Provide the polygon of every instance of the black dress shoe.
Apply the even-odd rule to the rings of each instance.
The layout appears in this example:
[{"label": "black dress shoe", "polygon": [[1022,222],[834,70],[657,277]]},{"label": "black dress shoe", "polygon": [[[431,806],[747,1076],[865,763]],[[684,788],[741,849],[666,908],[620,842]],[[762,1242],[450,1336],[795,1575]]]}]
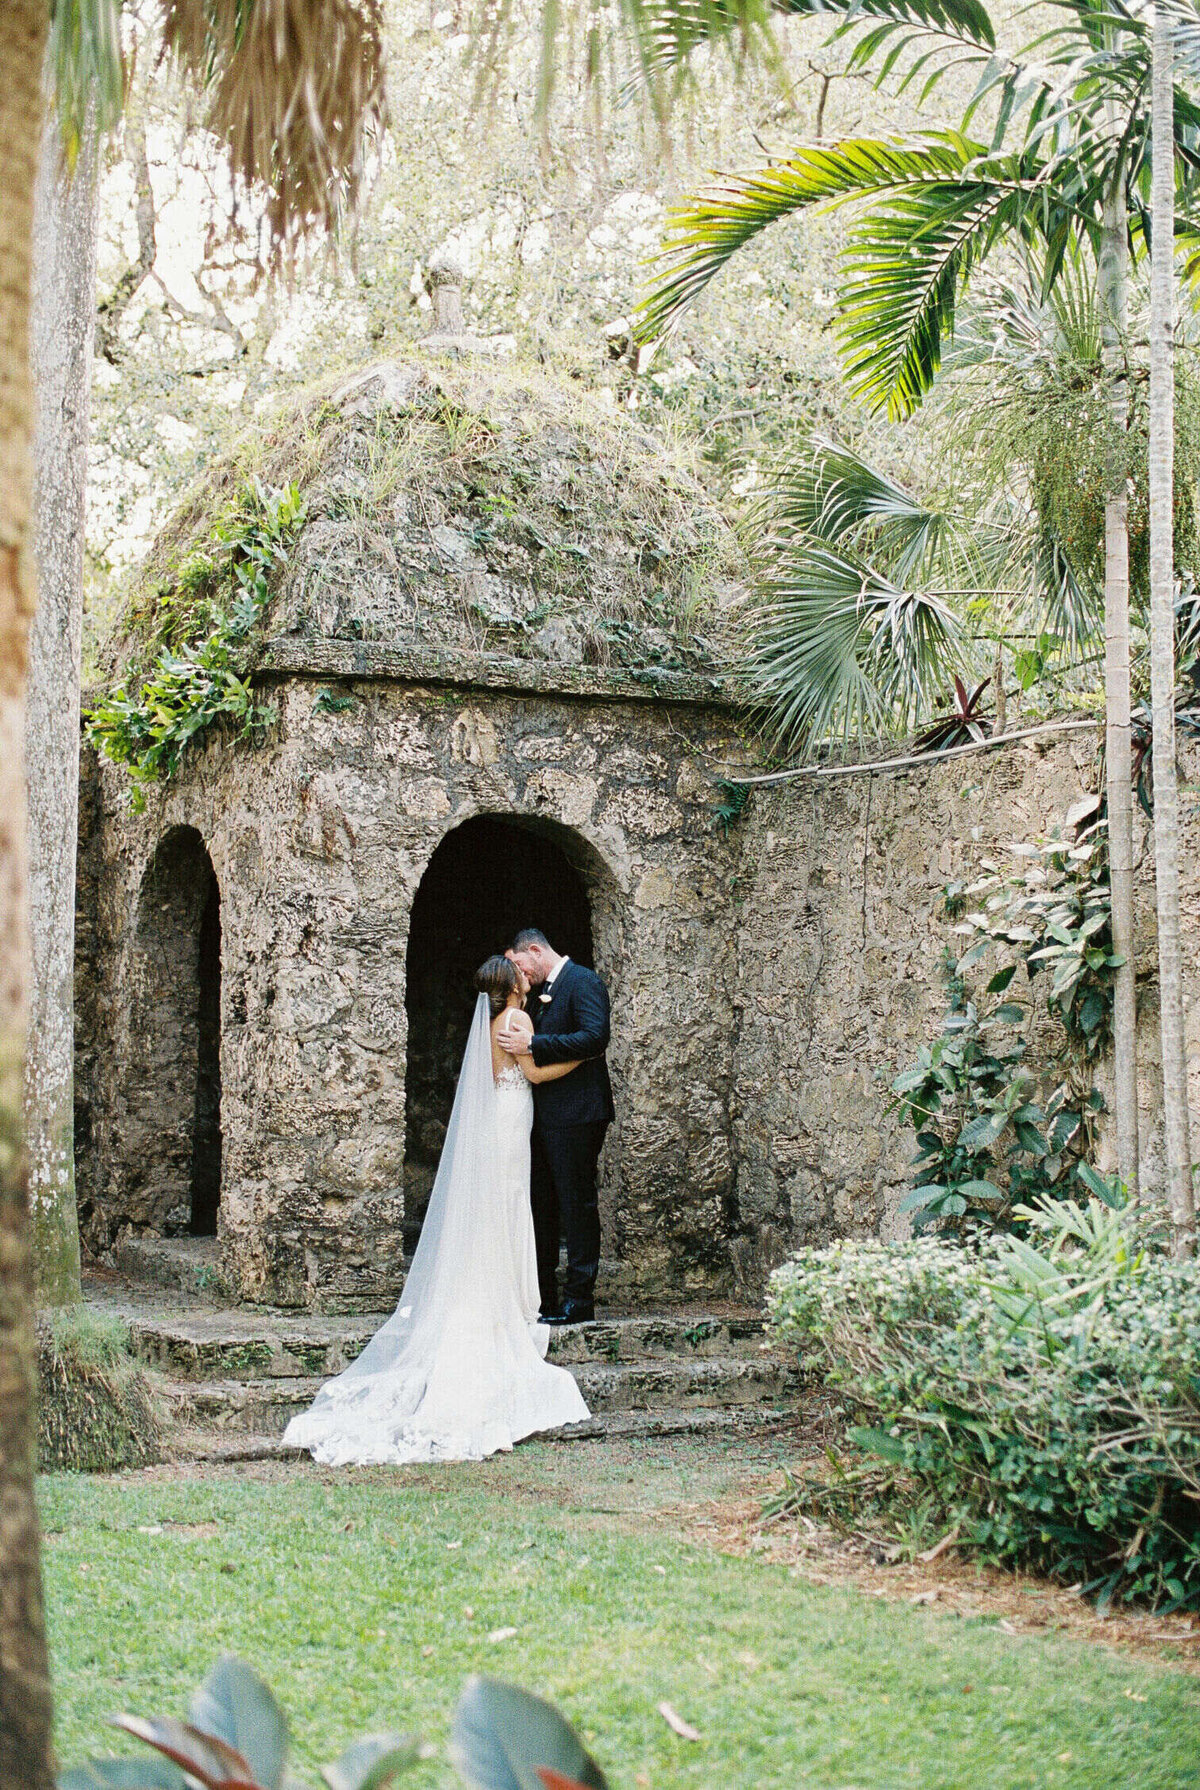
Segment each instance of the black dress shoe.
[{"label": "black dress shoe", "polygon": [[561,1326],[593,1321],[595,1316],[594,1302],[567,1298],[561,1311],[547,1317],[544,1321],[552,1325]]},{"label": "black dress shoe", "polygon": [[549,1312],[543,1310],[538,1313],[537,1322],[542,1325],[553,1325],[563,1322],[561,1311],[556,1310]]}]

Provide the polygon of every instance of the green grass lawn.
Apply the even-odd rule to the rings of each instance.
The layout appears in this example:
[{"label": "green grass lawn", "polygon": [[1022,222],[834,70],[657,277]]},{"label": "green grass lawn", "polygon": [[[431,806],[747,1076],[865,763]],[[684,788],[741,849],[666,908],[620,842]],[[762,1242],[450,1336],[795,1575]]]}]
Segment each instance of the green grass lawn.
[{"label": "green grass lawn", "polygon": [[[1200,1682],[1168,1668],[1123,1662],[1094,1647],[1007,1635],[994,1626],[806,1584],[781,1566],[719,1556],[675,1537],[656,1511],[681,1496],[719,1489],[721,1460],[704,1465],[659,1446],[641,1451],[533,1447],[479,1466],[349,1474],[308,1470],[133,1476],[122,1481],[50,1477],[41,1487],[60,1759],[73,1764],[94,1751],[133,1751],[101,1723],[113,1710],[182,1713],[188,1691],[224,1649],[261,1669],[291,1716],[300,1769],[331,1758],[363,1730],[412,1728],[441,1745],[461,1682],[470,1671],[492,1672],[552,1697],[582,1731],[617,1790],[814,1786],[824,1790],[1005,1790],[1035,1786],[1193,1790],[1200,1781]],[[656,1709],[665,1699],[703,1734],[698,1745],[675,1738]],[[450,1781],[441,1757],[409,1777],[414,1789]]]}]

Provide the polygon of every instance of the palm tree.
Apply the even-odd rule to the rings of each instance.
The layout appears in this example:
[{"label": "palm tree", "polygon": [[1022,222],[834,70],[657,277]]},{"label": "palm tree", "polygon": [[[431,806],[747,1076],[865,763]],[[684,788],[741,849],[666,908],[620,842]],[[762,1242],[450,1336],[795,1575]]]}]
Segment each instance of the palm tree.
[{"label": "palm tree", "polygon": [[[29,631],[36,598],[30,548],[30,458],[32,415],[29,345],[33,200],[39,149],[43,70],[53,11],[55,84],[63,104],[68,150],[82,135],[89,107],[110,122],[122,91],[116,0],[19,0],[8,0],[0,10],[0,509],[0,1584],[0,1783],[10,1790],[50,1790],[50,1708],[33,1485],[35,1356],[26,1156],[22,1136],[23,1061],[28,999],[24,718]],[[209,125],[226,144],[235,176],[261,195],[266,224],[278,257],[286,257],[308,227],[335,223],[355,196],[366,130],[382,109],[382,45],[378,0],[294,0],[287,8],[241,0],[162,0],[166,44],[207,95]]]},{"label": "palm tree", "polygon": [[1195,1247],[1195,1218],[1183,1012],[1179,917],[1179,808],[1175,731],[1173,476],[1174,422],[1174,380],[1173,357],[1175,171],[1173,148],[1173,50],[1171,17],[1163,0],[1156,0],[1153,31],[1152,117],[1152,265],[1151,270],[1149,479],[1151,547],[1150,594],[1154,793],[1154,828],[1167,1188],[1176,1254],[1191,1255]]},{"label": "palm tree", "polygon": [[1049,481],[1045,461],[1058,455],[1062,430],[1095,407],[1097,321],[1078,293],[1067,303],[1038,304],[1026,291],[1005,283],[976,309],[952,346],[952,373],[934,425],[944,444],[922,482],[941,486],[935,499],[922,498],[858,452],[820,438],[773,469],[769,488],[746,519],[760,576],[747,610],[748,650],[742,664],[745,693],[779,750],[800,751],[812,740],[912,725],[953,677],[980,674],[980,639],[996,649],[1013,633],[1059,642],[1064,674],[1095,639],[1103,595],[1092,574],[1103,543],[1088,538],[1086,520],[1102,455],[1081,455],[1069,481]]},{"label": "palm tree", "polygon": [[[859,208],[843,260],[840,327],[851,386],[873,406],[905,417],[921,402],[937,375],[960,297],[981,264],[1000,247],[1043,245],[1046,289],[1055,283],[1072,244],[1086,243],[1095,259],[1112,385],[1114,433],[1118,437],[1128,408],[1122,366],[1130,253],[1148,234],[1144,195],[1149,161],[1149,37],[1145,22],[1116,0],[1064,0],[1067,23],[1029,48],[1047,52],[1041,65],[996,57],[993,31],[956,14],[952,29],[926,16],[913,26],[911,5],[874,0],[869,11],[887,20],[868,30],[865,55],[885,49],[885,72],[914,50],[905,79],[920,71],[928,92],[940,71],[926,40],[935,28],[951,49],[946,61],[979,61],[983,74],[961,128],[905,142],[865,138],[800,148],[787,160],[732,180],[676,209],[668,241],[668,271],[642,309],[641,334],[649,339],[662,335],[736,252],[770,224],[815,205]],[[1114,450],[1106,502],[1106,754],[1114,944],[1123,961],[1115,983],[1116,1130],[1120,1172],[1132,1192],[1138,1175],[1126,473],[1124,455]],[[1174,93],[1176,159],[1190,188],[1200,167],[1200,112],[1178,88]],[[989,143],[967,135],[984,96],[997,105],[997,126]],[[1003,148],[1020,113],[1026,121],[1018,148]],[[861,10],[852,4],[847,28],[861,21]]]}]

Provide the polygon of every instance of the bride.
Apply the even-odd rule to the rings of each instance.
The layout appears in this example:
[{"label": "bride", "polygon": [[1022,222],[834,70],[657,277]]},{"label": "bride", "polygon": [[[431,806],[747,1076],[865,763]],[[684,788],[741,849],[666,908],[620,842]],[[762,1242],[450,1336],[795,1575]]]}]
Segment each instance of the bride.
[{"label": "bride", "polygon": [[480,1459],[511,1447],[525,1436],[584,1420],[591,1415],[570,1372],[545,1362],[549,1329],[537,1323],[538,1286],[530,1193],[531,1084],[569,1074],[575,1062],[537,1068],[528,1053],[514,1057],[497,1042],[502,1034],[533,1033],[522,1003],[528,985],[519,967],[501,955],[485,961],[474,979],[479,994],[445,1141],[421,1234],[397,1310],[348,1369],[322,1387],[310,1409],[289,1423],[283,1443],[308,1449],[317,1461],[332,1465]]}]

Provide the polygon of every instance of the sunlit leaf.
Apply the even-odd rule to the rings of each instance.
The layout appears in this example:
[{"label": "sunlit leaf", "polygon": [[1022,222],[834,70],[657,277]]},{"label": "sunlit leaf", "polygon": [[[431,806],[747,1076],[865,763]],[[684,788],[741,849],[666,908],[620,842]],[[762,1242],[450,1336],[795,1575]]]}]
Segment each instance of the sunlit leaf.
[{"label": "sunlit leaf", "polygon": [[537,1769],[546,1766],[592,1790],[607,1790],[605,1777],[596,1761],[590,1756],[565,1718],[549,1703],[508,1683],[475,1675],[468,1680],[453,1717],[451,1749],[458,1770],[478,1790],[544,1790]]},{"label": "sunlit leaf", "polygon": [[274,1696],[264,1680],[243,1662],[228,1653],[220,1659],[190,1700],[189,1715],[192,1725],[204,1734],[218,1739],[246,1760],[265,1790],[278,1790],[284,1772],[287,1750],[287,1722]]},{"label": "sunlit leaf", "polygon": [[322,1775],[330,1790],[383,1790],[419,1761],[422,1755],[420,1742],[411,1735],[384,1734],[366,1737],[350,1746],[335,1763],[323,1768]]}]

